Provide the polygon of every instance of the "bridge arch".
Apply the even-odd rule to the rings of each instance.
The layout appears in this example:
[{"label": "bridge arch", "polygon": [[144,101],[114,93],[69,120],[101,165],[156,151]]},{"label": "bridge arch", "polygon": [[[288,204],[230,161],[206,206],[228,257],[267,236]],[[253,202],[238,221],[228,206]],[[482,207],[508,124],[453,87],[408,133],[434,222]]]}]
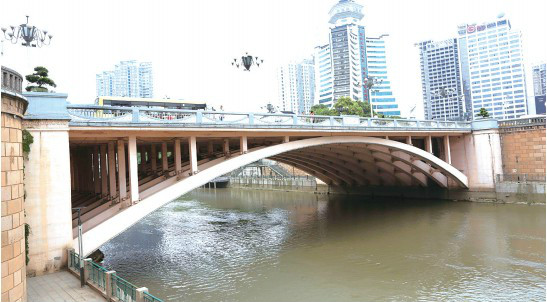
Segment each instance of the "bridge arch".
[{"label": "bridge arch", "polygon": [[[294,165],[328,183],[341,186],[362,185],[380,185],[427,186],[427,178],[431,179],[441,187],[448,188],[450,178],[458,187],[468,188],[468,178],[454,167],[433,155],[416,147],[396,141],[372,137],[342,136],[331,136],[303,139],[252,150],[245,154],[213,160],[199,167],[204,169],[196,174],[185,178],[148,196],[138,203],[120,211],[93,228],[85,232],[83,236],[84,255],[87,255],[147,215],[182,195],[236,169],[261,159],[270,158]],[[322,153],[325,157],[324,163],[319,160]],[[306,158],[307,150],[310,151],[310,156]],[[75,247],[78,243],[75,238]],[[338,158],[339,162],[334,161]]]}]

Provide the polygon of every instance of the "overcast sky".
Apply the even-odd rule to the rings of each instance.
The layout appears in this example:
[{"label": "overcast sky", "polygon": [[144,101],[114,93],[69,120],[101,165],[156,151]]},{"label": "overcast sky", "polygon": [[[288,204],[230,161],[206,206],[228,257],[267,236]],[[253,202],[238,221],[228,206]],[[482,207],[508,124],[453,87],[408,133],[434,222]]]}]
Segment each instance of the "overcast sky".
[{"label": "overcast sky", "polygon": [[[155,96],[204,101],[217,107],[222,103],[226,110],[241,111],[257,110],[270,101],[277,102],[277,88],[276,69],[281,64],[311,56],[314,47],[328,42],[328,12],[337,0],[260,0],[200,1],[178,0],[151,1],[147,0],[118,1],[110,0],[76,1],[5,1],[0,4],[0,27],[24,23],[26,14],[30,15],[30,23],[54,35],[51,45],[43,48],[29,49],[4,42],[1,63],[15,69],[24,75],[31,72],[32,66],[45,65],[58,85],[56,92],[67,92],[72,103],[92,103],[95,98],[95,74],[109,70],[120,60],[152,61],[154,69]],[[369,34],[389,34],[388,66],[395,93],[404,111],[418,102],[420,112],[422,99],[418,51],[413,44],[423,40],[440,40],[457,36],[457,24],[491,21],[502,11],[509,17],[513,27],[522,31],[527,72],[530,73],[531,64],[547,60],[547,0],[461,0],[455,1],[433,0],[357,0],[364,8],[365,17],[362,22]],[[264,59],[264,64],[250,72],[243,72],[231,66],[231,61],[246,52]],[[528,85],[533,80],[528,76]]]}]

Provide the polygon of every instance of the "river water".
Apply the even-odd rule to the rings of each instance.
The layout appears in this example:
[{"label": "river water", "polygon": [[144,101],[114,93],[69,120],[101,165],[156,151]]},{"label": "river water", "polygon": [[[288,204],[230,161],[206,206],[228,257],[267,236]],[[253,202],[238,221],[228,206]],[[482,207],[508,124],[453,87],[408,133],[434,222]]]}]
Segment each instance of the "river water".
[{"label": "river water", "polygon": [[330,196],[305,193],[227,189],[207,190],[202,189],[193,191],[153,213],[102,247],[105,257],[104,265],[135,284],[148,287],[152,293],[167,301],[453,301],[545,301],[545,245],[546,215],[544,206],[511,205],[459,202],[418,202],[414,200],[375,200],[352,196]]}]

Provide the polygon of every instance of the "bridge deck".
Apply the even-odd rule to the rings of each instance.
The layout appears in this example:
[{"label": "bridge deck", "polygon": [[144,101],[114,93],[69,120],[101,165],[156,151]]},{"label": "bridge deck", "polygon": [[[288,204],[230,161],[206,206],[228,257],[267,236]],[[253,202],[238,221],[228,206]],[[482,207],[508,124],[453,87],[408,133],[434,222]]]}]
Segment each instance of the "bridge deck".
[{"label": "bridge deck", "polygon": [[373,118],[364,118],[356,116],[328,116],[285,114],[253,113],[206,111],[148,108],[138,107],[123,107],[80,105],[67,105],[68,113],[71,119],[70,127],[95,127],[184,128],[192,128],[201,129],[206,128],[231,129],[303,129],[323,131],[342,130],[375,131],[428,131],[470,132],[472,128],[471,122],[457,121],[440,121],[405,119]]}]

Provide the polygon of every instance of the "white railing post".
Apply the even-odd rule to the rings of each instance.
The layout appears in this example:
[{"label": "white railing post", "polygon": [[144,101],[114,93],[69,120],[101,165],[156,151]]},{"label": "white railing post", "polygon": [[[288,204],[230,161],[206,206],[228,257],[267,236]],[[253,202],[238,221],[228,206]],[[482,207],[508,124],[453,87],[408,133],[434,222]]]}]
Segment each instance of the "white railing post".
[{"label": "white railing post", "polygon": [[144,292],[148,292],[148,288],[144,287],[141,287],[136,289],[136,302],[144,302]]},{"label": "white railing post", "polygon": [[138,107],[132,107],[132,122],[139,122],[139,113],[140,115],[139,109]]},{"label": "white railing post", "polygon": [[115,278],[112,278],[115,276],[116,272],[117,271],[107,271],[105,274],[105,289],[106,293],[107,301],[111,301],[112,297],[114,296],[113,294],[114,290],[115,292],[116,286]]},{"label": "white railing post", "polygon": [[254,115],[253,113],[249,113],[248,115],[249,125],[254,125]]},{"label": "white railing post", "polygon": [[89,274],[91,269],[91,264],[92,260],[91,258],[87,258],[83,260],[84,264],[84,280],[86,283],[89,278]]}]

